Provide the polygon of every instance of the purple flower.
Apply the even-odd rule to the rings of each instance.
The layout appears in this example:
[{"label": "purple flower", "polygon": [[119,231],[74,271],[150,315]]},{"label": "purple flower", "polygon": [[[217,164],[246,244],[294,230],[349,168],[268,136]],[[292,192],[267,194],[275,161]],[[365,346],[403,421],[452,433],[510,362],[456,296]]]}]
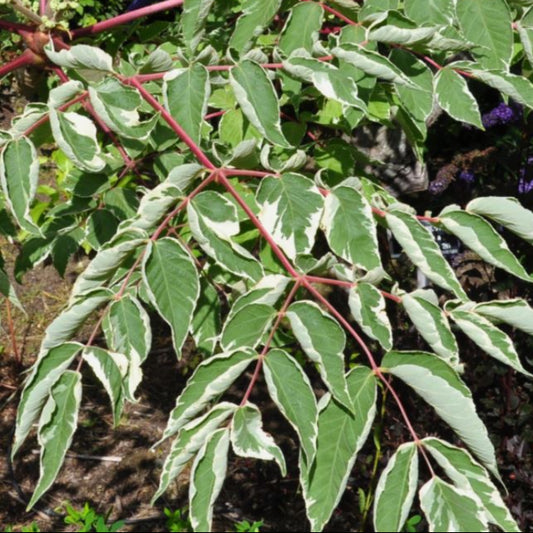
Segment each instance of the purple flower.
[{"label": "purple flower", "polygon": [[145,7],[153,3],[157,0],[133,0],[128,6],[125,11],[125,12],[129,12],[135,10]]},{"label": "purple flower", "polygon": [[448,188],[449,184],[446,180],[439,179],[437,178],[429,183],[428,188],[428,192],[432,195],[433,195],[437,196],[441,194]]},{"label": "purple flower", "polygon": [[470,185],[471,184],[475,181],[475,174],[471,171],[467,169],[466,170],[462,170],[459,174],[458,179]]},{"label": "purple flower", "polygon": [[509,105],[501,103],[489,112],[482,115],[482,120],[483,126],[487,129],[497,125],[503,125],[514,122],[520,119],[522,115],[522,108],[518,104],[512,103]]},{"label": "purple flower", "polygon": [[521,194],[526,194],[533,190],[533,180],[529,181],[523,177],[519,179],[518,188],[518,193]]}]

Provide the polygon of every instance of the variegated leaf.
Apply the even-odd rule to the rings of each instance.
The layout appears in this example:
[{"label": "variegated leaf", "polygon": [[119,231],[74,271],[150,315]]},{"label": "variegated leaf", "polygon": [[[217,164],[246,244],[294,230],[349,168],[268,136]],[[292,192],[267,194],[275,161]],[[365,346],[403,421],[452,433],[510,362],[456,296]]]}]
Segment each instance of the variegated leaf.
[{"label": "variegated leaf", "polygon": [[257,406],[251,403],[248,403],[238,408],[233,417],[231,425],[231,440],[234,453],[240,457],[253,458],[264,460],[274,460],[279,466],[282,476],[286,476],[286,465],[283,453],[277,445],[271,435],[265,432],[262,427],[261,412]]},{"label": "variegated leaf", "polygon": [[479,346],[483,350],[491,356],[518,371],[533,378],[533,375],[525,370],[521,363],[513,343],[510,337],[484,317],[478,315],[474,312],[464,311],[459,308],[451,311],[450,316],[463,332]]},{"label": "variegated leaf", "polygon": [[187,205],[187,213],[191,231],[195,239],[205,252],[221,266],[239,276],[243,276],[255,282],[264,276],[261,264],[244,248],[231,239],[238,234],[240,230],[237,212],[235,205],[218,193],[213,191],[207,191],[196,195]]},{"label": "variegated leaf", "polygon": [[191,481],[189,487],[189,513],[192,527],[194,531],[201,532],[212,531],[213,505],[222,487],[223,482],[226,476],[228,450],[230,441],[228,428],[221,428],[211,434],[196,456],[191,471]]},{"label": "variegated leaf", "polygon": [[521,531],[502,499],[501,494],[491,480],[489,475],[485,469],[475,461],[467,451],[435,437],[427,437],[421,441],[423,445],[457,487],[464,489],[478,498],[481,504],[485,518],[488,522],[497,526],[503,531],[510,532],[517,532]]},{"label": "variegated leaf", "polygon": [[406,521],[413,502],[417,487],[418,477],[418,451],[415,443],[410,442],[400,445],[388,462],[380,477],[376,488],[373,511],[374,519],[374,527],[376,532],[399,532]]},{"label": "variegated leaf", "polygon": [[324,211],[321,224],[332,251],[355,266],[363,268],[369,271],[382,266],[378,246],[376,225],[370,205],[356,187],[356,181],[349,178],[333,189],[327,196],[324,203]]},{"label": "variegated leaf", "polygon": [[381,292],[370,283],[360,282],[350,289],[348,301],[351,313],[359,325],[368,336],[378,341],[385,350],[391,350],[393,342],[392,328],[386,312],[386,307],[385,300]]},{"label": "variegated leaf", "polygon": [[444,258],[431,232],[425,227],[413,216],[399,210],[393,210],[387,213],[386,218],[389,227],[395,238],[400,244],[411,261],[434,283],[454,293],[461,299],[467,299],[467,296],[455,275],[451,267]]},{"label": "variegated leaf", "polygon": [[262,180],[255,199],[261,207],[259,218],[276,242],[292,260],[299,254],[309,253],[314,245],[315,237],[320,221],[324,201],[315,184],[308,178],[298,174],[286,173],[279,178],[267,177]]},{"label": "variegated leaf", "polygon": [[502,225],[533,246],[533,212],[523,207],[516,198],[504,197],[478,197],[468,203],[465,209],[469,212],[486,217]]},{"label": "variegated leaf", "polygon": [[453,366],[457,365],[459,361],[459,351],[456,339],[452,332],[446,315],[439,307],[415,292],[402,296],[402,303],[408,315],[420,334],[433,350],[437,354]]},{"label": "variegated leaf", "polygon": [[174,348],[177,356],[181,357],[181,349],[188,333],[199,292],[199,282],[197,269],[189,253],[178,240],[170,238],[163,238],[151,244],[143,260],[143,280],[151,302],[171,328]]},{"label": "variegated leaf", "polygon": [[42,411],[39,423],[38,440],[41,448],[40,459],[40,474],[37,484],[26,510],[30,510],[54,481],[63,463],[66,452],[70,446],[74,432],[77,426],[78,412],[82,394],[81,379],[81,373],[67,370],[52,387],[47,401]]},{"label": "variegated leaf", "polygon": [[481,461],[495,476],[499,478],[494,449],[485,426],[477,414],[470,390],[451,367],[441,359],[432,354],[424,352],[400,352],[394,351],[386,354],[382,362],[383,368],[406,383],[412,388],[428,403],[434,408],[439,416],[450,426]]},{"label": "variegated leaf", "polygon": [[463,531],[482,532],[488,531],[488,526],[483,516],[481,508],[473,497],[470,491],[458,488],[435,476],[420,489],[420,503],[429,525],[429,532]]},{"label": "variegated leaf", "polygon": [[186,386],[176,400],[176,404],[169,416],[167,426],[160,442],[175,434],[195,416],[199,413],[215,398],[219,396],[228,389],[231,385],[258,356],[256,352],[250,349],[246,349],[214,355],[197,366],[193,374],[189,379]]},{"label": "variegated leaf", "polygon": [[311,301],[299,301],[291,305],[286,312],[286,316],[289,320],[294,334],[306,354],[317,366],[323,381],[334,398],[351,412],[353,408],[352,401],[348,393],[345,372],[344,351],[346,342],[346,338],[343,330],[335,319],[321,310],[317,304]]},{"label": "variegated leaf", "polygon": [[479,216],[450,206],[441,213],[439,217],[444,227],[458,238],[469,248],[475,252],[484,260],[520,278],[532,282],[533,278],[529,275],[515,255],[510,251],[505,241],[488,222]]},{"label": "variegated leaf", "polygon": [[83,346],[78,343],[65,343],[49,350],[36,361],[23,389],[18,408],[14,440],[12,448],[12,457],[14,456],[26,438],[32,426],[37,420],[53,386],[68,368]]},{"label": "variegated leaf", "polygon": [[207,413],[201,417],[193,420],[183,427],[172,444],[170,451],[165,460],[160,478],[159,486],[155,494],[152,499],[152,505],[166,490],[171,482],[179,475],[205,442],[208,437],[224,422],[234,413],[237,407],[234,403],[222,402],[215,406]]},{"label": "variegated leaf", "polygon": [[281,412],[293,427],[299,436],[301,448],[309,464],[313,461],[316,451],[316,443],[318,410],[315,398],[309,380],[295,359],[283,350],[275,349],[268,352],[265,359],[263,369],[270,396]]},{"label": "variegated leaf", "polygon": [[320,400],[320,412],[318,420],[318,433],[316,439],[316,456],[314,461],[309,461],[302,452],[299,459],[303,492],[306,508],[312,531],[321,531],[337,506],[344,492],[357,455],[367,438],[374,420],[376,409],[377,381],[371,370],[363,366],[357,366],[347,376],[348,389],[354,408],[353,414],[339,404],[328,394]]}]

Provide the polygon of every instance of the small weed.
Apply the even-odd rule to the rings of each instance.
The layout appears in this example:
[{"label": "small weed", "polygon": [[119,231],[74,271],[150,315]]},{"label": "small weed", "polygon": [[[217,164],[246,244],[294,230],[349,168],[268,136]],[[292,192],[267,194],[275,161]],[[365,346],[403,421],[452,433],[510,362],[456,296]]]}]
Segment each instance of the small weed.
[{"label": "small weed", "polygon": [[164,513],[167,517],[166,525],[169,531],[175,533],[180,533],[192,531],[192,527],[189,520],[184,516],[185,512],[180,509],[173,511],[167,508],[164,508]]},{"label": "small weed", "polygon": [[255,521],[252,523],[246,520],[244,520],[235,524],[235,531],[239,533],[259,533],[261,528],[263,524],[263,521]]}]

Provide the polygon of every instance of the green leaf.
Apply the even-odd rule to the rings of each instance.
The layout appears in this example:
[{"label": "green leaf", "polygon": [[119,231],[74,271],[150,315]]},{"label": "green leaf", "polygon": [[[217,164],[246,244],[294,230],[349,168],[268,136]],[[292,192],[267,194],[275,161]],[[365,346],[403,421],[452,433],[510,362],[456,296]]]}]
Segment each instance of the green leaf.
[{"label": "green leaf", "polygon": [[405,27],[401,27],[395,24],[385,24],[370,31],[367,38],[372,41],[405,45],[411,45],[429,40],[436,33],[439,28],[436,26],[424,26],[409,28]]},{"label": "green leaf", "polygon": [[312,2],[303,2],[295,5],[290,11],[279,41],[279,49],[287,56],[297,49],[304,49],[311,53],[314,45],[319,36],[319,31],[322,27],[324,11],[319,4]]},{"label": "green leaf", "polygon": [[481,509],[470,492],[457,488],[435,476],[420,489],[420,504],[428,522],[430,532],[453,531],[468,531],[477,532],[488,531],[487,525],[482,515]]},{"label": "green leaf", "polygon": [[70,365],[83,346],[78,343],[66,343],[49,350],[40,356],[33,366],[30,374],[27,379],[26,384],[22,392],[17,412],[16,428],[12,450],[12,458],[14,456],[26,438],[32,426],[38,418],[53,386]]},{"label": "green leaf", "polygon": [[252,303],[245,306],[231,316],[226,322],[223,329],[220,342],[223,349],[227,351],[239,348],[248,347],[255,348],[259,343],[270,326],[276,314],[276,309],[269,305]]},{"label": "green leaf", "polygon": [[476,253],[484,260],[512,274],[517,277],[531,282],[533,280],[516,257],[509,249],[505,241],[488,222],[479,216],[450,206],[439,215],[440,221],[444,227],[462,241],[465,245]]},{"label": "green leaf", "polygon": [[492,357],[510,366],[514,369],[528,376],[533,377],[533,375],[525,370],[520,361],[511,338],[485,318],[473,312],[464,311],[459,308],[451,311],[450,315],[459,328],[483,350]]},{"label": "green leaf", "polygon": [[289,277],[276,274],[265,276],[257,283],[253,286],[251,290],[239,297],[235,302],[229,312],[228,319],[244,307],[253,303],[274,306],[285,291],[288,285],[292,281]]},{"label": "green leaf", "polygon": [[53,48],[51,40],[49,45],[45,46],[44,50],[49,59],[58,66],[68,68],[93,70],[110,73],[113,73],[113,58],[108,54],[99,48],[83,44],[70,46],[68,49],[63,49],[56,52]]},{"label": "green leaf", "polygon": [[361,193],[356,188],[356,182],[352,179],[347,179],[328,193],[324,202],[324,210],[321,224],[330,247],[333,252],[352,264],[369,271],[382,266],[379,252],[376,226],[370,205]]},{"label": "green leaf", "polygon": [[141,247],[146,244],[148,237],[144,232],[137,230],[131,230],[117,233],[113,239],[103,247],[92,260],[84,271],[78,277],[75,282],[71,292],[71,301],[90,291],[99,287],[106,281],[112,277],[119,267]]},{"label": "green leaf", "polygon": [[425,122],[430,115],[433,109],[433,76],[431,70],[420,60],[415,57],[415,55],[399,48],[394,48],[391,52],[390,57],[391,61],[405,73],[416,87],[397,85],[395,89],[402,104],[405,109],[417,124],[425,130],[426,126]]},{"label": "green leaf", "polygon": [[300,453],[301,480],[306,508],[312,531],[321,531],[330,518],[344,492],[358,452],[365,442],[371,429],[376,411],[377,381],[371,370],[363,366],[357,366],[347,375],[348,389],[354,408],[353,414],[338,403],[328,394],[323,397],[320,403],[320,413],[318,421],[317,451],[315,461],[310,461]]},{"label": "green leaf", "polygon": [[176,404],[169,417],[168,423],[160,442],[175,434],[214,399],[226,391],[232,384],[258,356],[254,350],[248,349],[214,355],[197,366],[193,374],[189,379],[186,386],[176,400]]},{"label": "green leaf", "polygon": [[431,232],[425,227],[413,216],[398,210],[394,210],[387,213],[386,218],[389,227],[395,238],[400,244],[411,261],[432,281],[437,285],[456,294],[460,299],[467,299],[466,295],[449,264],[444,258]]},{"label": "green leaf", "polygon": [[128,370],[128,359],[125,355],[100,348],[92,346],[84,350],[83,355],[84,360],[89,364],[95,375],[100,381],[108,394],[110,400],[113,413],[114,427],[118,426],[124,405],[124,399],[123,380],[127,374]]},{"label": "green leaf", "polygon": [[482,315],[496,322],[504,322],[533,336],[533,309],[527,304],[525,300],[519,299],[511,299],[509,300],[497,300],[485,302],[475,305],[473,309],[475,313]]},{"label": "green leaf", "polygon": [[[25,313],[25,311],[20,301],[8,276],[4,270],[0,267],[0,293],[22,312]],[[1,264],[1,258],[0,261]]]},{"label": "green leaf", "polygon": [[404,9],[407,16],[415,22],[419,24],[436,24],[449,25],[453,22],[455,14],[455,5],[454,0],[404,0]]},{"label": "green leaf", "polygon": [[218,341],[221,328],[221,302],[217,290],[208,282],[204,278],[200,278],[200,293],[199,297],[191,325],[191,332],[197,349],[205,354],[212,354]]},{"label": "green leaf", "polygon": [[517,532],[521,531],[503,501],[500,493],[492,482],[486,470],[475,461],[467,451],[434,437],[426,437],[421,442],[456,486],[467,491],[478,498],[482,506],[486,521],[497,526],[502,530],[508,532]]},{"label": "green leaf", "polygon": [[251,403],[247,403],[237,409],[231,423],[231,440],[234,453],[240,457],[261,459],[270,461],[274,460],[279,466],[282,476],[286,476],[286,465],[283,453],[269,434],[264,431],[262,427],[261,412],[257,406]]},{"label": "green leaf", "polygon": [[351,313],[359,325],[368,336],[378,341],[385,350],[391,350],[393,342],[392,328],[386,312],[386,307],[385,300],[381,292],[370,283],[360,282],[357,285],[350,289],[348,301]]},{"label": "green leaf", "polygon": [[455,337],[452,332],[446,315],[439,307],[415,292],[402,296],[402,303],[409,317],[420,334],[433,350],[438,355],[454,367],[459,363],[459,352],[457,343]]},{"label": "green leaf", "polygon": [[199,451],[194,461],[191,471],[191,481],[189,487],[189,511],[191,523],[193,530],[201,532],[210,531],[212,526],[213,505],[222,487],[226,475],[228,450],[230,441],[228,428],[223,428],[213,432]]},{"label": "green leaf", "polygon": [[508,70],[513,52],[513,36],[511,15],[505,0],[492,0],[488,2],[484,0],[470,0],[466,2],[458,2],[456,8],[457,17],[465,37],[477,45],[470,51],[482,67],[488,69],[497,69]]},{"label": "green leaf", "polygon": [[235,29],[229,41],[229,47],[234,49],[241,54],[250,48],[252,40],[259,35],[270,22],[279,10],[281,0],[244,0],[243,5],[243,12],[237,21]]},{"label": "green leaf", "polygon": [[[86,234],[86,238],[89,243],[95,250],[99,250],[108,242],[112,239],[115,234],[120,221],[107,209],[96,209],[89,217],[87,221]],[[78,248],[78,243],[75,243],[74,249],[72,251],[73,254]]]},{"label": "green leaf", "polygon": [[144,258],[142,267],[143,279],[151,302],[171,328],[174,348],[177,356],[181,357],[181,349],[188,333],[199,292],[199,279],[197,270],[193,260],[187,251],[180,242],[172,238],[164,238],[156,241],[150,246]]},{"label": "green leaf", "polygon": [[125,354],[131,359],[132,354],[135,353],[141,362],[144,362],[150,350],[152,339],[150,323],[150,318],[138,300],[132,296],[127,294],[122,296],[119,300],[115,300],[111,305],[103,323],[103,327],[107,344],[111,350]]},{"label": "green leaf", "polygon": [[316,401],[309,380],[296,360],[283,350],[275,349],[269,351],[264,361],[263,369],[270,396],[283,415],[294,428],[299,437],[302,450],[308,463],[312,462],[316,452],[316,442],[318,411]]},{"label": "green leaf", "polygon": [[191,231],[194,237],[205,253],[214,259],[218,265],[239,276],[255,281],[263,276],[262,268],[259,262],[243,247],[231,240],[240,233],[240,227],[238,219],[237,209],[233,203],[215,191],[206,191],[195,196],[187,205],[187,212]]},{"label": "green leaf", "polygon": [[106,302],[110,301],[114,294],[107,289],[97,289],[86,293],[70,304],[68,308],[55,318],[47,328],[40,349],[40,353],[44,353],[51,349],[64,343],[71,339],[72,335],[84,324],[89,315]]},{"label": "green leaf", "polygon": [[[238,102],[243,112],[253,126],[273,144],[290,149],[290,145],[282,133],[280,121],[280,107],[274,87],[265,70],[255,62],[249,60],[245,60],[230,71],[230,82]],[[267,3],[263,0],[259,4]]]},{"label": "green leaf", "polygon": [[51,107],[49,115],[52,131],[54,138],[58,145],[73,162],[83,170],[96,173],[102,171],[105,166],[105,162],[101,156],[101,151],[96,137],[97,131],[95,125],[91,120],[84,116],[74,112],[65,112],[59,111]]},{"label": "green leaf", "polygon": [[467,83],[461,75],[451,68],[441,68],[435,77],[435,92],[439,106],[449,115],[456,120],[474,125],[478,128],[483,129],[479,107],[476,100],[470,91]]},{"label": "green leaf", "polygon": [[508,197],[478,197],[468,203],[465,209],[469,212],[486,217],[502,225],[533,246],[533,212],[523,207],[516,198]]},{"label": "green leaf", "polygon": [[200,42],[205,31],[203,31],[206,19],[213,4],[214,0],[185,0],[183,6],[181,17],[182,31],[184,40],[190,51],[194,51]]},{"label": "green leaf", "polygon": [[518,34],[525,53],[528,61],[531,64],[533,64],[533,28],[525,26],[521,21],[516,21],[515,23]]},{"label": "green leaf", "polygon": [[16,220],[21,227],[31,233],[41,235],[40,231],[33,221],[30,212],[30,208],[36,194],[39,175],[39,163],[36,150],[31,140],[25,137],[7,142],[0,150],[0,181],[7,205]]},{"label": "green leaf", "polygon": [[78,412],[82,394],[81,379],[81,373],[67,370],[52,387],[50,394],[41,414],[38,432],[38,440],[41,448],[40,459],[40,474],[38,482],[27,508],[28,512],[32,508],[54,481],[62,465],[67,450],[70,446],[73,434],[77,426]]},{"label": "green leaf", "polygon": [[453,369],[443,360],[432,354],[424,352],[403,352],[393,351],[386,354],[382,363],[382,367],[395,376],[399,378],[412,388],[428,403],[434,408],[439,416],[450,426],[481,461],[495,476],[499,478],[493,446],[488,436],[487,430],[476,411],[471,392]]},{"label": "green leaf", "polygon": [[194,142],[199,144],[203,119],[206,113],[210,90],[209,73],[205,67],[199,63],[193,63],[189,68],[170,71],[164,77],[163,91],[165,106],[175,120],[179,123]]},{"label": "green leaf", "polygon": [[385,57],[378,53],[350,43],[345,43],[340,47],[336,47],[332,50],[332,54],[337,57],[358,68],[371,76],[380,78],[386,81],[393,82],[398,85],[406,85],[413,86],[413,84],[405,74],[389,60]]},{"label": "green leaf", "polygon": [[151,501],[151,505],[165,492],[169,485],[183,470],[187,465],[190,460],[198,451],[202,446],[208,437],[229,417],[234,413],[237,407],[234,403],[222,402],[214,407],[207,413],[201,417],[192,421],[182,428],[180,432],[172,444],[170,451],[165,460],[161,474],[159,486]]},{"label": "green leaf", "polygon": [[88,90],[91,103],[98,115],[111,130],[127,138],[141,140],[147,140],[158,119],[158,114],[145,121],[140,121],[139,110],[142,102],[142,98],[136,89],[123,85],[119,80],[112,78],[107,78],[95,87],[89,86]]},{"label": "green leaf", "polygon": [[323,205],[323,198],[318,189],[312,180],[299,174],[287,173],[278,178],[268,177],[263,178],[258,189],[256,199],[261,208],[259,219],[276,242],[291,259],[295,259],[298,254],[309,253],[314,245],[315,236],[319,226]]},{"label": "green leaf", "polygon": [[344,351],[346,343],[346,337],[344,331],[335,319],[321,310],[317,304],[311,301],[299,301],[291,305],[286,312],[286,316],[289,320],[293,332],[305,353],[317,366],[323,381],[334,398],[349,410],[353,409],[352,401],[348,393],[345,375]]},{"label": "green leaf", "polygon": [[376,489],[373,512],[374,520],[374,527],[376,532],[399,532],[406,521],[413,502],[417,487],[418,475],[418,453],[416,444],[411,442],[400,445],[388,462],[380,477]]},{"label": "green leaf", "polygon": [[485,70],[477,64],[469,62],[456,62],[448,65],[451,68],[461,69],[472,74],[474,78],[494,88],[503,94],[512,98],[517,102],[522,104],[533,109],[533,84],[525,77],[518,75],[510,74],[506,72],[497,70]]}]

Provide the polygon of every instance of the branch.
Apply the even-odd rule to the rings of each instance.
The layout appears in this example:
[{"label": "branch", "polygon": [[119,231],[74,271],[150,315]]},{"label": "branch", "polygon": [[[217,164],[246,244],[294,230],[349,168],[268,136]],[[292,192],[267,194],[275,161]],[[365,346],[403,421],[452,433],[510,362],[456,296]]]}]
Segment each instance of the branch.
[{"label": "branch", "polygon": [[34,27],[27,25],[8,21],[0,20],[0,29],[4,29],[13,32],[18,33],[21,31],[34,31]]},{"label": "branch", "polygon": [[73,30],[71,33],[73,39],[89,35],[93,35],[111,29],[115,27],[158,12],[177,7],[183,4],[184,0],[167,0],[127,13],[123,14],[87,27]]},{"label": "branch", "polygon": [[39,25],[41,25],[43,22],[40,16],[38,15],[30,9],[23,5],[20,0],[12,0],[12,6],[15,11],[17,11],[25,17]]},{"label": "branch", "polygon": [[0,67],[0,78],[8,74],[13,71],[23,67],[36,64],[37,57],[30,49],[26,49],[22,54],[15,59],[11,61]]},{"label": "branch", "polygon": [[209,159],[201,149],[187,133],[156,99],[134,78],[121,80],[125,83],[131,85],[137,88],[144,100],[152,106],[156,110],[160,112],[162,117],[179,137],[190,149],[200,163],[210,170],[215,170],[216,167]]}]

